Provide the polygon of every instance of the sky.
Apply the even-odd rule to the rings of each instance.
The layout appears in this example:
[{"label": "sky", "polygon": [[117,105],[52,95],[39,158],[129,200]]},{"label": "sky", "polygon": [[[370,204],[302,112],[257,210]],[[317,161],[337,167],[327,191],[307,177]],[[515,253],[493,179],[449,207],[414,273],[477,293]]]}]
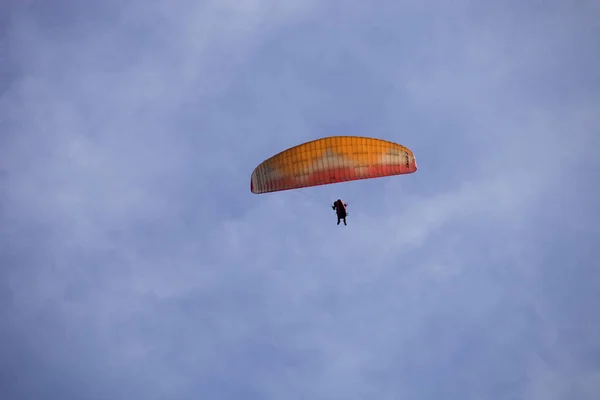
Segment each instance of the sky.
[{"label": "sky", "polygon": [[[105,0],[7,0],[0,4],[0,395],[3,400],[237,399],[520,400],[596,400],[600,394],[600,186],[600,46],[600,3],[595,0],[560,1],[376,0],[370,2],[311,0]],[[361,135],[395,141],[414,150],[419,168],[415,174],[260,195],[250,193],[251,171],[264,159],[302,142],[333,135]],[[348,203],[348,226],[338,225],[330,204],[339,197]]]}]

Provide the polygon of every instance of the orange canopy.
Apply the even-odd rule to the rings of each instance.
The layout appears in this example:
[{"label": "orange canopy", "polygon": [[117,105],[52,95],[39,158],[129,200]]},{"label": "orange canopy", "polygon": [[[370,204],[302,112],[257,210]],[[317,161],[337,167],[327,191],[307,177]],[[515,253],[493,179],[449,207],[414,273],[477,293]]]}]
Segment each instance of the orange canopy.
[{"label": "orange canopy", "polygon": [[374,138],[351,136],[333,136],[307,142],[285,150],[264,161],[258,165],[252,173],[250,187],[252,193],[258,194],[355,180],[366,179],[413,173],[417,170],[416,160],[412,151],[404,146],[388,141]]}]

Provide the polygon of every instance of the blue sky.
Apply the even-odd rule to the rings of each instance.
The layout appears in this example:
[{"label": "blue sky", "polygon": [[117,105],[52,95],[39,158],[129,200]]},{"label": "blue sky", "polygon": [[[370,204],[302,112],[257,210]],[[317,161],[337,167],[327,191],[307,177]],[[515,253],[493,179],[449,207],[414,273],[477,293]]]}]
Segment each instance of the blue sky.
[{"label": "blue sky", "polygon": [[[163,1],[28,1],[2,3],[0,75],[0,387],[3,400],[56,399],[328,399],[595,400],[600,392],[599,172],[600,120],[600,9],[596,1],[508,1],[504,2],[251,0]],[[404,144],[415,152],[420,170],[413,175],[256,196],[249,192],[252,169],[264,159],[295,144],[325,136],[350,134],[379,137]],[[338,225],[329,204],[339,197],[349,203],[348,227]]]}]

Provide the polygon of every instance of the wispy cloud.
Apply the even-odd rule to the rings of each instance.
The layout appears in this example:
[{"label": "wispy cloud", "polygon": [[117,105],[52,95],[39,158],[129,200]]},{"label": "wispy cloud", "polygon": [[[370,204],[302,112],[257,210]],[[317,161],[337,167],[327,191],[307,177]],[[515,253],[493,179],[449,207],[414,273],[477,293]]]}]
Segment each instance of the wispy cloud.
[{"label": "wispy cloud", "polygon": [[[491,4],[383,1],[375,3],[245,1],[129,2],[61,2],[50,8],[42,2],[11,4],[9,24],[1,48],[8,48],[0,101],[0,312],[4,322],[0,331],[0,391],[6,399],[86,398],[411,399],[592,399],[600,392],[597,248],[598,173],[600,56],[595,50],[598,9],[594,2],[550,2],[542,9],[526,2]],[[287,147],[316,137],[339,134],[375,135],[400,142],[415,151],[420,170],[414,175],[257,196],[249,194],[249,174],[260,161]],[[350,204],[348,227],[337,226],[329,204],[339,196]]]}]

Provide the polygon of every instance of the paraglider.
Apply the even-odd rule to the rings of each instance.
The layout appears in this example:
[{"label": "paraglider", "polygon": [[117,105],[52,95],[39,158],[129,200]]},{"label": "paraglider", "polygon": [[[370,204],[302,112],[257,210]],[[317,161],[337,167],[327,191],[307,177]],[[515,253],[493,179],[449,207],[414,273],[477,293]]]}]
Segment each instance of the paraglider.
[{"label": "paraglider", "polygon": [[343,220],[345,226],[346,225],[347,225],[346,221],[347,211],[346,212],[347,203],[344,203],[340,198],[333,203],[332,209],[336,211],[337,219],[337,225],[341,224],[340,223],[340,220]]},{"label": "paraglider", "polygon": [[[260,163],[251,174],[250,185],[251,192],[255,194],[262,194],[280,191],[366,179],[370,179],[412,173],[418,169],[415,157],[411,150],[399,144],[381,139],[356,136],[332,136],[311,141],[286,149]],[[344,214],[346,215],[345,207],[341,207]]]}]

